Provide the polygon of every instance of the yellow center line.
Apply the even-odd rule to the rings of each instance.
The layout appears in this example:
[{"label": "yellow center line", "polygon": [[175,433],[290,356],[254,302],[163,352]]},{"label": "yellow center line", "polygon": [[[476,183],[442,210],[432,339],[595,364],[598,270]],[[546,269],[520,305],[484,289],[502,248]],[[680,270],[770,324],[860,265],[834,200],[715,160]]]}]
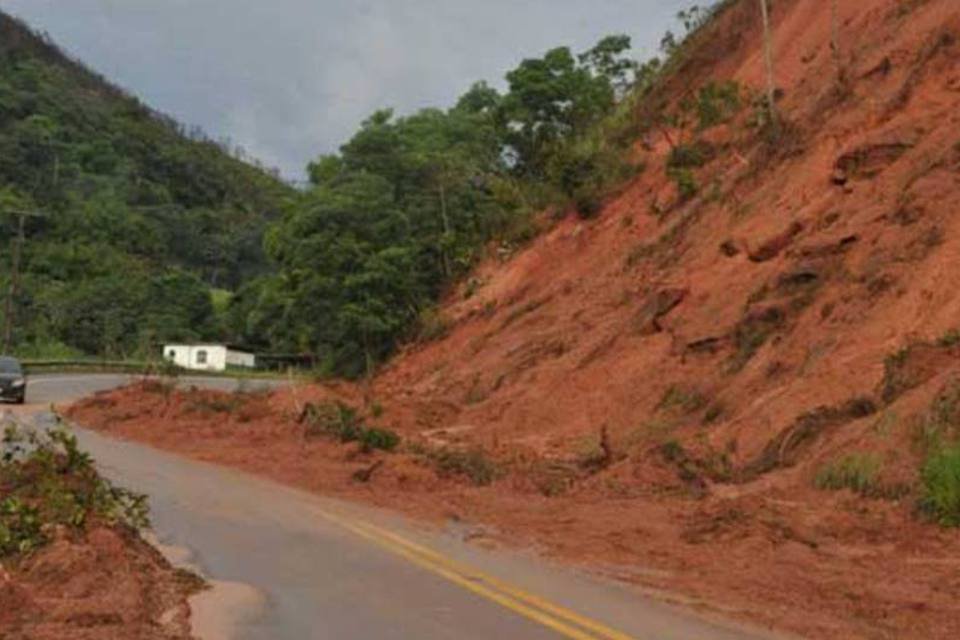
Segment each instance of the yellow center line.
[{"label": "yellow center line", "polygon": [[632,637],[561,606],[553,603],[467,565],[462,564],[447,558],[432,550],[405,539],[396,534],[368,523],[364,523],[367,528],[375,530],[379,535],[391,540],[432,561],[455,572],[481,580],[488,585],[513,597],[598,634],[609,640],[634,640]]},{"label": "yellow center line", "polygon": [[[422,568],[442,577],[476,594],[555,631],[561,635],[572,640],[596,640],[603,638],[609,640],[633,640],[633,638],[574,612],[552,603],[466,565],[455,562],[432,550],[412,542],[394,533],[371,524],[325,511],[320,512],[325,518]],[[584,631],[591,631],[599,636]]]}]

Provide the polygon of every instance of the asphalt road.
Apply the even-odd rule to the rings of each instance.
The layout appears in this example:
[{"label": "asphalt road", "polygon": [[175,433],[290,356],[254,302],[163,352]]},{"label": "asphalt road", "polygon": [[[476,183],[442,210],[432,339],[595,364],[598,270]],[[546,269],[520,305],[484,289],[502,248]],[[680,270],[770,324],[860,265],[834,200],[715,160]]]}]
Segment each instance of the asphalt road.
[{"label": "asphalt road", "polygon": [[[53,403],[69,402],[104,390],[115,388],[134,380],[139,376],[112,374],[94,374],[68,373],[30,376],[28,382],[25,409],[33,409],[35,405],[48,406]],[[273,380],[246,380],[239,382],[235,379],[184,376],[179,378],[180,384],[188,386],[192,384],[216,389],[233,390],[239,385],[245,385],[249,388],[277,386],[284,383]],[[0,412],[5,407],[0,404]]]},{"label": "asphalt road", "polygon": [[[464,542],[464,527],[438,531],[422,527],[391,514],[294,490],[259,478],[76,429],[83,447],[93,454],[105,475],[125,486],[150,495],[154,531],[162,543],[189,549],[193,561],[209,579],[246,584],[262,596],[263,605],[248,610],[235,636],[243,640],[377,639],[536,640],[571,638],[578,640],[725,640],[775,637],[703,619],[693,613],[660,603],[629,588],[574,570],[554,566],[530,554],[485,550]],[[41,376],[30,381],[27,410],[40,411],[42,405],[69,400],[125,382],[126,376]],[[227,380],[185,381],[228,389],[237,383]]]}]

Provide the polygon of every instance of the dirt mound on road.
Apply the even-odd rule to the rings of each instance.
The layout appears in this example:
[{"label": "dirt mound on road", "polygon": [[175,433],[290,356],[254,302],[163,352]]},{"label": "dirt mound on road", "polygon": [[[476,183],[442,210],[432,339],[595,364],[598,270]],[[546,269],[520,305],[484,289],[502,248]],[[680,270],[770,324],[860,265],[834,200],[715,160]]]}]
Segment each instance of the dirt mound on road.
[{"label": "dirt mound on road", "polygon": [[[960,550],[958,535],[916,518],[914,503],[898,489],[916,478],[913,463],[887,464],[876,486],[890,490],[868,499],[847,491],[826,492],[813,488],[814,465],[803,465],[744,484],[711,481],[697,459],[681,445],[645,444],[624,457],[615,443],[607,460],[600,439],[586,443],[576,456],[558,460],[506,442],[485,451],[473,446],[476,428],[468,425],[423,433],[409,429],[396,452],[371,451],[324,433],[310,434],[298,419],[305,403],[361,402],[362,393],[355,389],[317,387],[269,394],[229,394],[199,390],[162,390],[153,382],[101,394],[71,407],[70,418],[116,437],[135,440],[210,462],[224,464],[313,491],[365,501],[440,523],[454,522],[467,538],[486,545],[529,546],[546,554],[699,603],[703,608],[820,638],[897,638],[908,632],[927,638],[949,638],[960,631],[960,586],[956,558]],[[877,415],[862,417],[865,407],[850,405],[802,419],[832,430],[853,421],[841,449],[875,446],[874,430],[891,428]],[[924,412],[929,405],[919,396],[897,410]],[[361,421],[388,424],[394,408],[378,416],[361,414]]]},{"label": "dirt mound on road", "polygon": [[133,533],[114,528],[98,527],[80,535],[61,532],[53,542],[35,553],[0,568],[0,637],[7,640],[190,640],[190,610],[186,599],[203,586],[195,576],[172,569],[159,553]]}]

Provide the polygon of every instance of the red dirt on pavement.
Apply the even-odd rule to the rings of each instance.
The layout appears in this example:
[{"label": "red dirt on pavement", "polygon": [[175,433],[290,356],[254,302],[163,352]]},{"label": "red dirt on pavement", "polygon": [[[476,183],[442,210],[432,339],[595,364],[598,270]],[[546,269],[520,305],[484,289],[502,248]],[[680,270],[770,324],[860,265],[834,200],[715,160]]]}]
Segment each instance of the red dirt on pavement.
[{"label": "red dirt on pavement", "polygon": [[[441,310],[451,329],[440,341],[408,346],[366,384],[313,385],[266,395],[224,396],[204,391],[172,391],[150,382],[82,401],[69,410],[71,418],[110,434],[265,475],[309,490],[359,499],[433,519],[469,521],[483,539],[534,546],[545,553],[696,601],[709,608],[815,638],[960,638],[960,532],[936,527],[920,513],[918,434],[938,397],[950,399],[960,384],[960,351],[939,338],[960,327],[960,216],[960,5],[954,0],[868,0],[841,3],[841,54],[847,82],[838,84],[829,44],[829,3],[822,0],[782,0],[773,4],[775,62],[783,124],[776,144],[765,144],[749,124],[749,105],[735,120],[704,134],[715,146],[714,160],[695,172],[701,195],[682,202],[665,171],[666,141],[641,152],[648,169],[593,220],[563,219],[514,256],[481,264],[471,285],[452,292]],[[759,92],[763,79],[758,3],[734,2],[702,33],[666,91],[674,100],[710,79],[733,79]],[[339,399],[364,411],[367,422],[394,428],[406,442],[399,453],[371,454],[319,437],[309,439],[296,419],[305,403]],[[874,455],[883,465],[869,495],[816,489],[813,481],[823,466],[849,454]],[[440,469],[428,451],[484,451],[503,472],[489,487]],[[366,483],[354,477],[382,459]]]}]

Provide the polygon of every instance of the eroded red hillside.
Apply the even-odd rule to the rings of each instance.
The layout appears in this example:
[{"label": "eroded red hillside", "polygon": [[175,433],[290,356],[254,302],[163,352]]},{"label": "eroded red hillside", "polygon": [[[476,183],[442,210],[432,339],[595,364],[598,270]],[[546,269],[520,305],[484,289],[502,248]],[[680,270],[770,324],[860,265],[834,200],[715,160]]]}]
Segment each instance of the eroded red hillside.
[{"label": "eroded red hillside", "polygon": [[[424,514],[493,525],[499,536],[566,558],[608,568],[622,578],[702,598],[728,612],[819,638],[953,638],[960,634],[960,534],[938,528],[918,513],[920,453],[916,443],[926,424],[956,430],[960,420],[960,352],[949,332],[960,327],[960,216],[960,6],[953,0],[869,0],[841,3],[841,54],[846,82],[839,82],[830,47],[829,3],[819,0],[775,2],[775,62],[783,123],[776,137],[763,137],[748,123],[754,112],[748,105],[731,122],[701,134],[713,147],[712,160],[695,171],[699,194],[683,202],[666,172],[667,141],[657,132],[643,156],[648,169],[591,222],[568,216],[510,259],[487,262],[443,307],[451,329],[443,339],[405,349],[369,385],[307,388],[244,400],[243,411],[197,411],[195,400],[136,387],[78,405],[72,415],[109,431],[266,474],[311,489],[344,493]],[[739,1],[708,27],[666,90],[675,99],[709,79],[731,79],[759,91],[763,76],[757,3]],[[296,418],[304,403],[334,396],[364,408],[372,421],[396,428],[411,446],[401,454],[369,454],[305,436]],[[444,474],[426,450],[478,450],[495,462],[503,474],[487,488]],[[849,454],[877,462],[877,473],[864,495],[815,489],[816,475]],[[672,138],[691,140],[694,132],[672,131]]]}]

